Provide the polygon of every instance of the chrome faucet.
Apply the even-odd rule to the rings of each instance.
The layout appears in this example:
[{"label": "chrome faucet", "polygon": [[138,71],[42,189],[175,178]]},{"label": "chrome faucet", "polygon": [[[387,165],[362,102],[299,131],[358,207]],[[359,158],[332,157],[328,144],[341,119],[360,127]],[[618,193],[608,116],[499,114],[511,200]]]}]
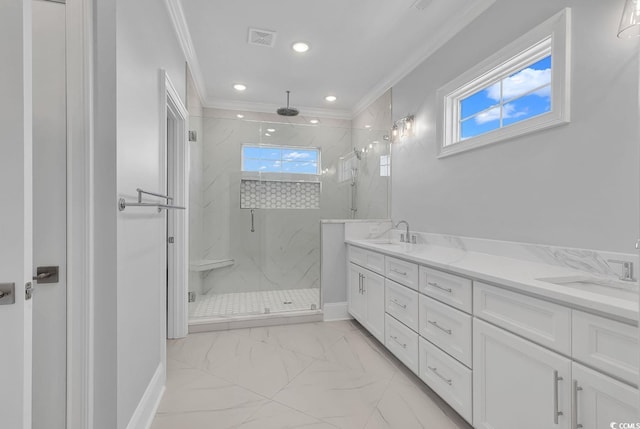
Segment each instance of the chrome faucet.
[{"label": "chrome faucet", "polygon": [[401,234],[401,236],[400,241],[403,242],[409,243],[411,242],[409,226],[408,222],[404,220],[400,220],[395,226],[396,229],[399,225],[404,223],[406,226],[406,234],[404,235]]}]

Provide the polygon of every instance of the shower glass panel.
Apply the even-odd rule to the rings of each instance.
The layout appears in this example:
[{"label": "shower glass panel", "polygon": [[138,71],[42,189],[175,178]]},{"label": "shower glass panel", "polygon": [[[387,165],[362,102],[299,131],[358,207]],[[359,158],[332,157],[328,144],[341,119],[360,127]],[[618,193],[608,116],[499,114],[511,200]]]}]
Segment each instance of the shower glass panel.
[{"label": "shower glass panel", "polygon": [[314,126],[298,123],[252,121],[227,118],[205,117],[191,119],[194,126],[200,125],[199,141],[191,143],[190,218],[190,257],[192,264],[189,289],[196,301],[189,303],[190,321],[197,321],[315,310],[320,310],[320,219],[349,218],[349,186],[339,181],[336,174],[340,157],[352,147],[350,122],[337,120],[334,126]]}]

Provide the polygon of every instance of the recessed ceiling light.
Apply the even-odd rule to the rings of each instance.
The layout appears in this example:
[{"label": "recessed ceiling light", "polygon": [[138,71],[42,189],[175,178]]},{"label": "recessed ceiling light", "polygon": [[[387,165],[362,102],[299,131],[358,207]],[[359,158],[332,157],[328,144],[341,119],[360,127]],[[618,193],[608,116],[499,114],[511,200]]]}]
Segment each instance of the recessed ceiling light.
[{"label": "recessed ceiling light", "polygon": [[240,119],[244,118],[244,115],[240,114],[237,114],[236,117]]},{"label": "recessed ceiling light", "polygon": [[266,132],[272,133],[276,131],[275,129],[271,128],[270,128],[266,130],[268,131]]},{"label": "recessed ceiling light", "polygon": [[315,119],[311,119],[309,122],[312,124],[318,124],[319,122],[319,120]]},{"label": "recessed ceiling light", "polygon": [[333,95],[329,95],[325,97],[325,100],[329,102],[335,102],[337,99],[337,97]]},{"label": "recessed ceiling light", "polygon": [[303,42],[297,42],[292,45],[292,49],[297,52],[299,53],[303,53],[308,51],[310,48],[308,44]]},{"label": "recessed ceiling light", "polygon": [[272,134],[266,133],[265,132],[265,136],[270,137],[271,135]]},{"label": "recessed ceiling light", "polygon": [[366,125],[363,127],[367,129],[371,128],[371,125]]},{"label": "recessed ceiling light", "polygon": [[243,84],[238,84],[240,83],[233,85],[233,88],[238,91],[245,91],[247,88],[247,86]]}]

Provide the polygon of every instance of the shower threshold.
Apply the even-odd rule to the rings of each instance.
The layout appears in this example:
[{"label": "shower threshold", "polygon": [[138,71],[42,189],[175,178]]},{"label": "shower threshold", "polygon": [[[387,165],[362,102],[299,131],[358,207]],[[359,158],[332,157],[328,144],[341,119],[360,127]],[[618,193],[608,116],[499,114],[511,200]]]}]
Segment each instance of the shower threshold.
[{"label": "shower threshold", "polygon": [[318,322],[323,320],[323,310],[302,310],[300,311],[294,311],[278,313],[256,314],[231,316],[225,317],[216,316],[207,318],[205,317],[189,320],[189,333],[193,333],[213,331],[235,329],[293,324],[303,323]]}]

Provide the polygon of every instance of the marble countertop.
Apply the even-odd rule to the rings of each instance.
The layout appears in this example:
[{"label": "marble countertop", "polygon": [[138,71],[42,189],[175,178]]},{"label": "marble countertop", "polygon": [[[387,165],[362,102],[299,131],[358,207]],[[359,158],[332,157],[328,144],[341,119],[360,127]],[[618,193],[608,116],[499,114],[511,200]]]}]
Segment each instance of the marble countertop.
[{"label": "marble countertop", "polygon": [[569,268],[460,249],[428,244],[414,244],[391,242],[387,240],[368,240],[346,239],[345,243],[431,267],[440,269],[478,280],[505,287],[581,309],[630,322],[636,322],[638,318],[638,296],[636,283],[619,284],[623,289],[593,285],[593,291],[578,287],[552,283],[540,280],[546,278],[589,278],[598,280],[593,274]]}]

